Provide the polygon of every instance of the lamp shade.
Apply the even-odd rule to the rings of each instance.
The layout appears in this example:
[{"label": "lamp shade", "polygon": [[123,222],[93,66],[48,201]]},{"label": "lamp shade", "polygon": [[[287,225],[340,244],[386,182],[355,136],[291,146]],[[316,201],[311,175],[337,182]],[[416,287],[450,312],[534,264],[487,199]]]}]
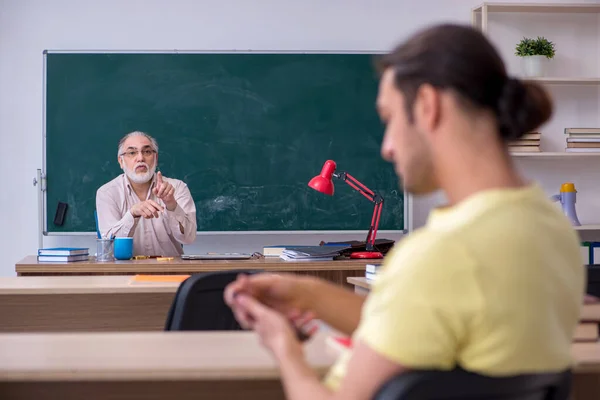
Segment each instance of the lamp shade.
[{"label": "lamp shade", "polygon": [[327,160],[323,166],[321,173],[310,180],[308,186],[322,193],[329,195],[334,195],[334,186],[332,180],[333,174],[336,168],[336,163],[332,160]]}]

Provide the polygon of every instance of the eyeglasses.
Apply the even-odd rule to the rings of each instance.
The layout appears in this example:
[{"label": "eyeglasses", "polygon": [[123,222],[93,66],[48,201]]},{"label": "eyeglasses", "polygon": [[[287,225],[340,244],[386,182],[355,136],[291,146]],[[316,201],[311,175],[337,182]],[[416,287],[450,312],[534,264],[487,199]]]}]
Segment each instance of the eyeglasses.
[{"label": "eyeglasses", "polygon": [[[125,156],[130,159],[134,158],[138,156],[139,152],[138,150],[131,150],[120,154],[121,156]],[[155,150],[151,149],[143,149],[141,152],[144,158],[145,157],[149,157],[153,156],[156,152]]]}]

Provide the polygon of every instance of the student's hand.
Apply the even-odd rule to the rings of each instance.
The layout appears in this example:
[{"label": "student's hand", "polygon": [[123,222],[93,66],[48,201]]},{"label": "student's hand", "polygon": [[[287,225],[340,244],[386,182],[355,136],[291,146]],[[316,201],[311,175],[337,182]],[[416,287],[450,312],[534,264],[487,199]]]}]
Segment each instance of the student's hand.
[{"label": "student's hand", "polygon": [[160,199],[165,203],[166,208],[170,211],[174,211],[177,206],[177,203],[174,196],[175,190],[173,186],[168,182],[163,180],[161,172],[157,172],[157,178],[155,187],[152,192]]},{"label": "student's hand", "polygon": [[235,297],[234,302],[239,315],[244,317],[237,319],[244,328],[254,330],[260,337],[262,344],[279,360],[288,357],[302,357],[302,347],[288,319],[283,314],[268,307],[250,296],[244,294],[240,294]]},{"label": "student's hand", "polygon": [[131,207],[130,212],[135,218],[144,216],[143,217],[147,219],[154,218],[158,218],[160,213],[165,209],[160,205],[152,200],[149,199],[142,202],[136,204]]},{"label": "student's hand", "polygon": [[225,302],[231,307],[236,317],[238,312],[237,303],[234,298],[242,293],[250,296],[269,307],[281,313],[291,320],[312,311],[311,301],[310,278],[297,276],[290,274],[278,274],[260,273],[250,275],[240,274],[236,280],[228,285],[225,290],[224,295]]}]

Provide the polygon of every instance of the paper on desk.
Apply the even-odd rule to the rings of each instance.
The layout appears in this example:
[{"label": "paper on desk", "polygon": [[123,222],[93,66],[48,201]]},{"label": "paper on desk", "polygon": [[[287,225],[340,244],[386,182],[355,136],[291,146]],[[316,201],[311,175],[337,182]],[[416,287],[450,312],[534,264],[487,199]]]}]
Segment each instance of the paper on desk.
[{"label": "paper on desk", "polygon": [[180,283],[187,279],[191,275],[136,275],[131,279],[130,283],[141,282],[167,283],[173,282]]}]

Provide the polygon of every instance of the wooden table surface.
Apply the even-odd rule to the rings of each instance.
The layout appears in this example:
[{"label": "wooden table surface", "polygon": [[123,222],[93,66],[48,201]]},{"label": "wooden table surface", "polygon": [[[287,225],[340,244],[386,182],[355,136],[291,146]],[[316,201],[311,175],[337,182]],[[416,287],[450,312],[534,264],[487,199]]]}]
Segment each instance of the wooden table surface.
[{"label": "wooden table surface", "polygon": [[178,282],[133,282],[134,276],[130,275],[116,276],[42,276],[20,277],[0,277],[0,332],[99,332],[122,331],[159,331],[164,329],[167,314],[179,286]]},{"label": "wooden table surface", "polygon": [[0,295],[23,294],[27,294],[31,295],[36,294],[40,295],[51,294],[106,294],[129,293],[175,293],[180,284],[179,282],[134,282],[134,276],[129,275],[88,276],[43,276],[21,277],[0,277]]},{"label": "wooden table surface", "polygon": [[[133,399],[156,400],[160,399],[197,400],[284,400],[284,395],[277,366],[273,358],[259,343],[257,336],[251,332],[157,332],[153,333],[20,334],[0,334],[0,396],[3,400],[18,399],[81,399],[92,400]],[[337,355],[325,343],[326,333],[316,334],[305,346],[305,354],[311,367],[322,377],[334,361]]]},{"label": "wooden table surface", "polygon": [[347,277],[347,282],[355,286],[357,286],[366,289],[370,289],[370,284],[368,280],[364,277]]},{"label": "wooden table surface", "polygon": [[[153,333],[17,334],[0,334],[0,391],[3,399],[23,398],[48,399],[159,399],[250,399],[283,400],[284,396],[276,363],[270,354],[260,346],[258,338],[253,332],[157,332]],[[598,398],[600,367],[600,344],[596,343],[573,344],[572,353],[575,360],[573,390],[573,400],[592,400]],[[322,328],[305,346],[305,354],[309,363],[319,376],[323,376],[336,359],[338,353],[325,343],[330,332]]]},{"label": "wooden table surface", "polygon": [[155,259],[106,262],[97,262],[93,256],[89,261],[66,263],[58,263],[38,262],[36,256],[28,256],[16,263],[15,268],[18,276],[84,275],[121,275],[144,274],[188,274],[229,270],[253,270],[257,269],[274,272],[290,272],[314,275],[342,285],[346,285],[346,278],[350,276],[359,276],[363,275],[368,260],[351,259],[343,260],[310,262],[289,262],[276,258],[266,258],[246,260],[183,260],[177,257],[169,261],[159,261]]},{"label": "wooden table surface", "polygon": [[[258,379],[275,378],[279,376],[277,366],[272,356],[260,345],[258,336],[251,332],[242,331],[238,332],[183,332],[105,333],[0,334],[0,381],[77,380],[168,379],[172,378],[201,380],[220,379]],[[326,348],[325,333],[320,333],[311,339],[305,347],[305,353],[310,363],[322,376],[335,359],[335,352]]]}]

